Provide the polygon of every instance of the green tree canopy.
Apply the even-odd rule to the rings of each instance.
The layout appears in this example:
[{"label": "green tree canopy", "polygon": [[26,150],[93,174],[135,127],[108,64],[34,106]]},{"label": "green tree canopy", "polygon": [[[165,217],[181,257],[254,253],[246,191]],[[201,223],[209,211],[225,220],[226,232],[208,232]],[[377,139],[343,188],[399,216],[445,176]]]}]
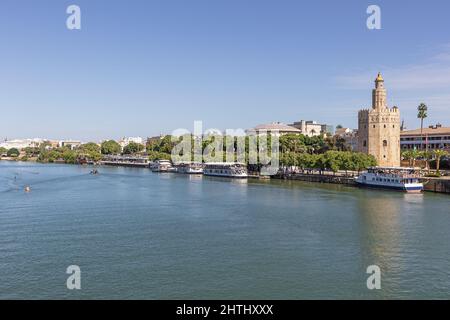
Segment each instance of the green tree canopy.
[{"label": "green tree canopy", "polygon": [[78,149],[84,152],[100,152],[101,147],[95,143],[93,142],[88,142],[90,143],[82,144]]},{"label": "green tree canopy", "polygon": [[109,141],[104,141],[101,145],[101,153],[107,155],[115,154],[119,154],[121,151],[121,146],[116,141],[112,140],[107,140]]},{"label": "green tree canopy", "polygon": [[18,157],[20,155],[20,151],[16,148],[12,148],[7,151],[7,156],[10,157]]},{"label": "green tree canopy", "polygon": [[131,142],[126,146],[125,146],[123,150],[123,154],[135,154],[143,150],[144,149],[144,145],[133,142]]}]

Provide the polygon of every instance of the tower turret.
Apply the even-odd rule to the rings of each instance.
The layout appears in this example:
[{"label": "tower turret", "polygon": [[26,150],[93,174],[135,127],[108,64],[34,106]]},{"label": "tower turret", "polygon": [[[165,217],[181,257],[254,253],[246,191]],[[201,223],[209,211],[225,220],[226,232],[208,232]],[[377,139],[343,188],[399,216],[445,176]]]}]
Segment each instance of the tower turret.
[{"label": "tower turret", "polygon": [[378,73],[378,75],[376,79],[375,80],[375,89],[373,89],[372,94],[372,108],[375,109],[379,110],[383,109],[387,107],[386,101],[386,97],[387,95],[386,90],[384,87],[384,80],[380,73]]}]

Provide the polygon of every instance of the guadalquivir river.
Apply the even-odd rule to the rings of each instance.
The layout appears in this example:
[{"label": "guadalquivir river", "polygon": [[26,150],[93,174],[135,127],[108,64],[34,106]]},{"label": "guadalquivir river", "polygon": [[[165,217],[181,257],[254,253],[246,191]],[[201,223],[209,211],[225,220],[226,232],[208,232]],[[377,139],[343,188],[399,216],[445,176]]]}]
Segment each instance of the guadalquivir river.
[{"label": "guadalquivir river", "polygon": [[[363,299],[450,298],[450,196],[437,194],[409,195],[395,192],[366,190],[342,186],[283,181],[241,181],[218,178],[172,174],[156,174],[144,169],[101,167],[97,176],[90,175],[90,167],[6,162],[0,162],[0,298],[5,299],[85,299],[89,298],[108,299],[274,299],[359,298]],[[81,290],[67,290],[66,285],[66,267],[77,264],[81,269]],[[381,290],[368,290],[366,269],[370,264],[381,267]],[[32,187],[30,194],[23,191],[25,184]]]}]

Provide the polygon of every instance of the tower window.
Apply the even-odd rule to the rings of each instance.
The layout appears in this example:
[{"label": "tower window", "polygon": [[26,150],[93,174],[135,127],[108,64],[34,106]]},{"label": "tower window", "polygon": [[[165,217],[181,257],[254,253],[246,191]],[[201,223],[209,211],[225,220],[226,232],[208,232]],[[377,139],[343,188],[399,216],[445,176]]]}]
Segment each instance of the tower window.
[{"label": "tower window", "polygon": [[367,142],[365,139],[363,142],[363,146],[366,147],[367,146]]},{"label": "tower window", "polygon": [[373,128],[377,127],[375,126],[377,125],[373,125]]},{"label": "tower window", "polygon": [[388,143],[387,140],[383,140],[383,147],[387,147]]},{"label": "tower window", "polygon": [[393,125],[393,128],[395,128],[395,125]]},{"label": "tower window", "polygon": [[384,128],[386,128],[386,125],[384,125]]}]

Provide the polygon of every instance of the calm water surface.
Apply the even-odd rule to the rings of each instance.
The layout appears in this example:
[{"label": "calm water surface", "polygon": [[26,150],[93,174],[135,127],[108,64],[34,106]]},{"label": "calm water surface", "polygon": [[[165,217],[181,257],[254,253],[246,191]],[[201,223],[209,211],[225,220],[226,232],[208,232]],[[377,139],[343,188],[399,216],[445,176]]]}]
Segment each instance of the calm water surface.
[{"label": "calm water surface", "polygon": [[[99,176],[91,176],[89,167],[0,162],[0,298],[103,299],[133,298],[154,299],[272,299],[357,298],[365,299],[450,298],[450,196],[433,194],[413,195],[391,192],[364,190],[342,186],[280,181],[240,181],[206,177],[169,174],[155,174],[145,169],[101,167]],[[70,265],[80,265],[82,272],[82,291],[66,290],[66,268]],[[369,291],[366,286],[366,267],[374,264],[382,268],[382,290]],[[31,184],[32,192],[27,194],[22,189]]]}]

